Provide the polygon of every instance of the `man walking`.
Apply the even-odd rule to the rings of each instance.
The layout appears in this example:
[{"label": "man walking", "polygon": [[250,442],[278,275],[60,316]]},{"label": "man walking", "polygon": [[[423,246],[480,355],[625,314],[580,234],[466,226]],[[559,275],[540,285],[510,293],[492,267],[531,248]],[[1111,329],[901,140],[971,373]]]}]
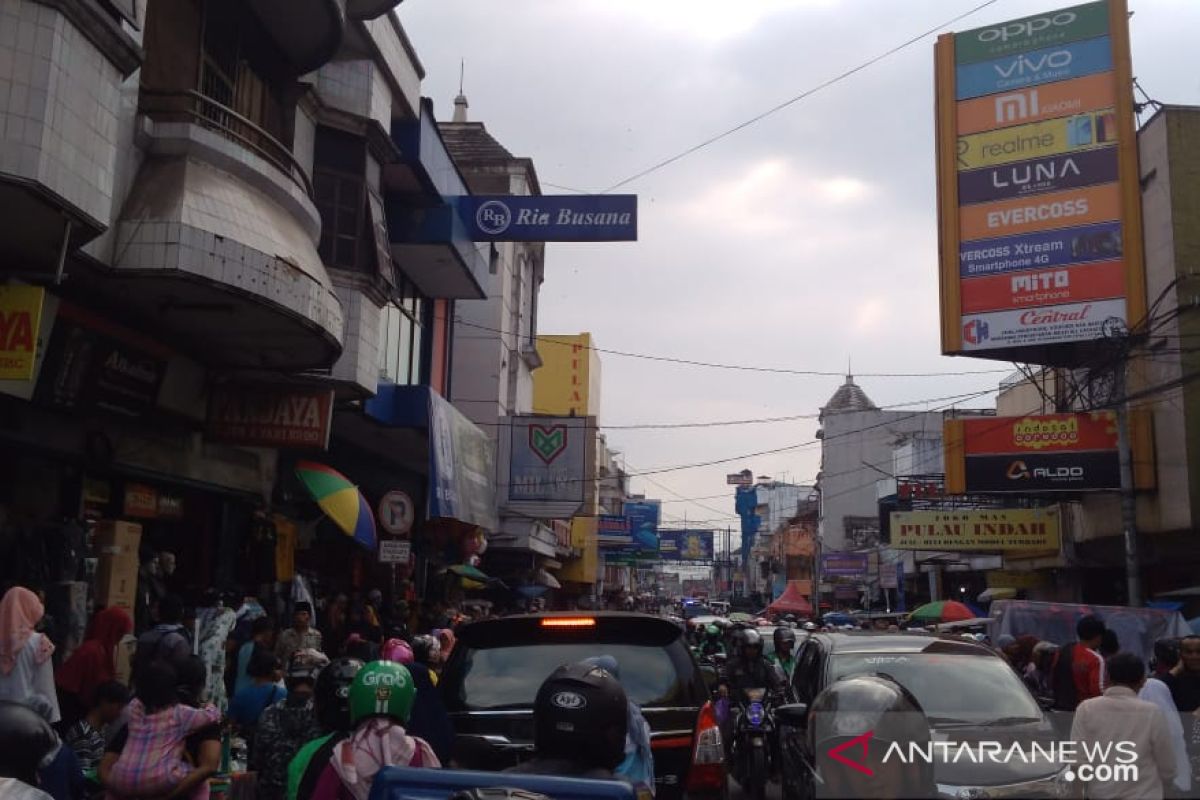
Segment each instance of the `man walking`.
[{"label": "man walking", "polygon": [[1105,626],[1098,617],[1089,615],[1080,619],[1076,626],[1078,641],[1061,649],[1052,668],[1055,709],[1062,711],[1073,711],[1085,700],[1101,696],[1105,683],[1105,664],[1097,651],[1104,637]]},{"label": "man walking", "polygon": [[[1078,743],[1081,756],[1091,747],[1094,757],[1090,762],[1093,766],[1102,763],[1112,766],[1128,764],[1136,767],[1136,775],[1122,775],[1123,780],[1090,781],[1085,784],[1086,797],[1099,799],[1158,800],[1164,796],[1164,786],[1170,785],[1177,767],[1166,719],[1155,704],[1138,698],[1137,693],[1145,682],[1145,666],[1137,656],[1128,652],[1121,652],[1109,659],[1107,666],[1111,685],[1101,696],[1084,700],[1077,709],[1071,731],[1071,740]],[[1132,743],[1132,755],[1127,747],[1116,748],[1118,743]],[[1126,760],[1130,754],[1134,761]]]}]

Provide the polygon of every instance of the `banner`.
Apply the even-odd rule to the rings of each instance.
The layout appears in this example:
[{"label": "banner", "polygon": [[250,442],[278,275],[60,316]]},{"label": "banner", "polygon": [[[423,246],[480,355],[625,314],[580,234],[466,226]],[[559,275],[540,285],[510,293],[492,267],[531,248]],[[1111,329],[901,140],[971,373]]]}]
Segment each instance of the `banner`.
[{"label": "banner", "polygon": [[501,419],[502,462],[506,465],[501,496],[506,506],[540,518],[566,518],[575,515],[583,505],[586,486],[594,471],[587,466],[595,460],[589,458],[594,438],[589,436],[588,424],[595,425],[594,417],[564,417],[535,415],[505,417]]},{"label": "banner", "polygon": [[660,523],[661,509],[661,502],[657,500],[644,500],[642,501],[628,501],[624,503],[624,516],[628,521],[630,533],[636,548],[657,558],[659,553],[659,538],[658,527]]},{"label": "banner", "polygon": [[227,386],[216,387],[210,394],[206,417],[205,436],[207,440],[239,445],[327,450],[332,417],[334,393],[333,389],[271,389],[263,387]]},{"label": "banner", "polygon": [[892,549],[959,551],[996,551],[1030,549],[1058,549],[1060,540],[1058,507],[1034,509],[919,511],[891,512],[891,545]]},{"label": "banner", "polygon": [[713,562],[713,530],[676,530],[674,531],[659,531],[659,555],[663,560],[672,561],[701,562],[708,563]]},{"label": "banner", "polygon": [[495,452],[491,438],[436,392],[428,391],[429,458],[431,491],[427,504],[427,517],[432,518],[452,518],[493,531],[498,525],[495,480]]},{"label": "banner", "polygon": [[504,195],[471,195],[458,198],[459,214],[466,225],[471,239],[477,242],[500,241],[637,241],[637,195],[605,195],[534,195],[526,196]]},{"label": "banner", "polygon": [[[1093,356],[1105,325],[1127,324],[1146,315],[1146,291],[1142,245],[1141,204],[1129,60],[1127,0],[1104,0],[940,37],[935,48],[937,120],[942,352],[1073,368]],[[1018,282],[979,281],[988,276],[1012,273],[1014,279],[1029,270]],[[1094,261],[1108,266],[1075,270]]]},{"label": "banner", "polygon": [[0,287],[0,380],[30,381],[34,375],[45,290],[40,287],[8,285]]},{"label": "banner", "polygon": [[866,580],[868,569],[868,555],[864,553],[826,553],[821,556],[821,574],[823,579],[836,578],[846,578],[860,580]]},{"label": "banner", "polygon": [[627,517],[614,515],[600,515],[597,519],[597,540],[600,548],[625,548],[631,546],[633,542],[630,532],[629,521]]}]

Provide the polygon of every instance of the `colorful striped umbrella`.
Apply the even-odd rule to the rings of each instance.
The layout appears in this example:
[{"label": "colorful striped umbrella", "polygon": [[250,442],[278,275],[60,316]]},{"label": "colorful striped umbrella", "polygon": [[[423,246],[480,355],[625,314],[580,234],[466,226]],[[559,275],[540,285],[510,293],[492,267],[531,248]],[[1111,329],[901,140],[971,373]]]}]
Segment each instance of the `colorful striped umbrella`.
[{"label": "colorful striped umbrella", "polygon": [[375,523],[372,511],[361,491],[342,474],[328,466],[316,462],[302,461],[297,464],[295,472],[324,513],[344,532],[365,548],[374,550],[377,545]]},{"label": "colorful striped umbrella", "polygon": [[923,605],[915,610],[910,616],[912,620],[930,623],[940,623],[953,622],[977,618],[979,616],[964,604],[956,601],[937,601]]}]

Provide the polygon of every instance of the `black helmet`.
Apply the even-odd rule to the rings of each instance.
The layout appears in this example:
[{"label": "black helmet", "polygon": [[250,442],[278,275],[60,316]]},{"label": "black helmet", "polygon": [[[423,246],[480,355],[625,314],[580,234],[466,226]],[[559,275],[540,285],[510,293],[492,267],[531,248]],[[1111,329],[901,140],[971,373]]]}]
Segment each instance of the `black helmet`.
[{"label": "black helmet", "polygon": [[776,651],[778,651],[786,644],[794,648],[796,641],[796,636],[794,630],[788,627],[777,627],[773,634],[773,639]]},{"label": "black helmet", "polygon": [[58,738],[46,720],[37,712],[23,704],[4,701],[0,703],[0,777],[10,777],[31,785],[37,786],[37,771],[45,757],[51,753],[58,744]]},{"label": "black helmet", "polygon": [[744,657],[749,657],[749,651],[753,649],[757,650],[757,656],[762,656],[764,645],[761,634],[754,628],[743,630],[741,636],[741,649]]},{"label": "black helmet", "polygon": [[622,686],[611,673],[598,666],[578,663],[560,666],[542,684],[537,693],[534,705],[535,747],[538,758],[559,758],[575,761],[583,761],[598,768],[613,769],[623,760],[627,728],[628,701]]},{"label": "black helmet", "polygon": [[332,661],[317,674],[314,692],[314,700],[318,722],[324,730],[332,732],[342,732],[352,730],[349,701],[349,690],[355,676],[364,665],[364,661],[354,658],[342,657]]},{"label": "black helmet", "polygon": [[[930,726],[921,707],[910,692],[888,677],[876,675],[856,675],[832,684],[817,696],[810,709],[808,732],[812,748],[818,759],[818,796],[833,797],[932,797],[935,787],[932,765],[920,759],[904,764],[893,758],[885,766],[884,757],[891,745],[896,744],[907,757],[910,743],[926,748],[931,738]],[[892,760],[901,765],[898,769],[891,769]]]}]

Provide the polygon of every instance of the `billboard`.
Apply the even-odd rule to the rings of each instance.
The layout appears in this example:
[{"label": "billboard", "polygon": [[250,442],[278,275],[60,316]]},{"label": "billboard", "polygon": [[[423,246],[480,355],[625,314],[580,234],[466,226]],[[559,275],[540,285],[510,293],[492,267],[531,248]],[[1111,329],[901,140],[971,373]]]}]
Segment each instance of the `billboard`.
[{"label": "billboard", "polygon": [[637,241],[637,195],[523,195],[472,195],[460,197],[458,203],[459,214],[466,226],[471,239],[476,242],[499,241]]},{"label": "billboard", "polygon": [[603,549],[628,547],[632,545],[633,540],[630,532],[629,521],[627,517],[616,515],[599,515],[597,519],[597,539],[599,547]]},{"label": "billboard", "polygon": [[1087,355],[1089,341],[1105,337],[1106,324],[1136,322],[1144,317],[1146,304],[1126,0],[1102,0],[940,37],[935,48],[942,339],[944,353],[1070,366]]},{"label": "billboard", "polygon": [[891,547],[895,549],[954,551],[997,551],[1039,549],[1058,550],[1060,540],[1059,508],[1053,507],[1033,509],[969,509],[891,512]]},{"label": "billboard", "polygon": [[672,530],[674,531],[659,531],[659,555],[664,560],[710,563],[713,559],[713,530]]},{"label": "billboard", "polygon": [[835,578],[842,578],[860,580],[866,580],[868,569],[868,555],[864,553],[826,553],[821,556],[821,574],[824,579]]},{"label": "billboard", "polygon": [[533,409],[535,413],[563,416],[596,416],[599,412],[601,372],[599,358],[590,334],[586,332],[574,335],[538,335],[537,340],[537,351],[543,365],[533,373]]},{"label": "billboard", "polygon": [[27,381],[33,379],[38,347],[45,290],[40,287],[10,285],[0,287],[0,379]]},{"label": "billboard", "polygon": [[642,500],[624,502],[624,515],[627,520],[634,547],[639,550],[657,558],[659,550],[659,536],[658,527],[660,523],[661,511],[661,501],[657,500]]},{"label": "billboard", "polygon": [[586,486],[594,473],[594,438],[595,417],[512,416],[501,419],[501,464],[505,466],[500,495],[504,507],[546,519],[571,518],[584,504]]},{"label": "billboard", "polygon": [[[1009,417],[989,417],[945,420],[943,435],[946,469],[946,489],[948,494],[979,493],[1026,493],[1105,490],[1120,488],[1117,423],[1114,413],[1106,411]],[[1136,483],[1141,488],[1153,487],[1153,474],[1136,467],[1154,459],[1141,451],[1141,444],[1153,438],[1145,435],[1145,421],[1135,421],[1131,429],[1138,432],[1134,438]]]}]

